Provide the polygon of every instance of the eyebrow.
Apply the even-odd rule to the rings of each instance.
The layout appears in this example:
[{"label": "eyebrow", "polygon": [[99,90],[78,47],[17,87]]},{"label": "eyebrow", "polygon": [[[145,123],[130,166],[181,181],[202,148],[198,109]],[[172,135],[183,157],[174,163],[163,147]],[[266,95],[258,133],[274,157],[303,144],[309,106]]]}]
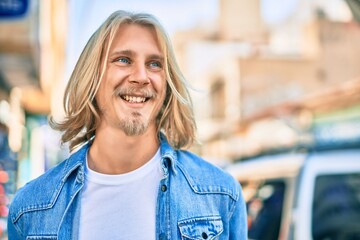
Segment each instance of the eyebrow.
[{"label": "eyebrow", "polygon": [[[120,55],[123,55],[132,57],[136,55],[136,53],[134,51],[130,50],[121,50],[119,51],[115,51],[109,55],[110,60],[111,59],[116,57]],[[155,60],[164,61],[164,57],[162,55],[156,54],[150,54],[147,58]]]},{"label": "eyebrow", "polygon": [[109,57],[112,58],[116,57],[120,55],[132,56],[136,54],[133,51],[129,50],[122,50],[120,51],[115,51],[110,54]]}]

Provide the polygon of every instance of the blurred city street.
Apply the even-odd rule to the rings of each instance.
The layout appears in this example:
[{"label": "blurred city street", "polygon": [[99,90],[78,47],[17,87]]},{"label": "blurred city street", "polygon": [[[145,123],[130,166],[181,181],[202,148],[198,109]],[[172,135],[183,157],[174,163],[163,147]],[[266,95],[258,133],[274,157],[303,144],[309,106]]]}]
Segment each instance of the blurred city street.
[{"label": "blurred city street", "polygon": [[61,133],[52,130],[47,122],[50,115],[59,120],[64,118],[62,97],[68,80],[82,50],[93,31],[115,10],[142,11],[151,13],[158,17],[170,33],[179,65],[191,87],[199,141],[190,150],[229,172],[241,183],[248,210],[249,239],[348,240],[360,239],[360,0],[354,0],[181,0],[172,1],[162,0],[0,0],[0,239],[6,239],[8,207],[17,189],[66,158],[70,154],[67,146],[60,143]]}]

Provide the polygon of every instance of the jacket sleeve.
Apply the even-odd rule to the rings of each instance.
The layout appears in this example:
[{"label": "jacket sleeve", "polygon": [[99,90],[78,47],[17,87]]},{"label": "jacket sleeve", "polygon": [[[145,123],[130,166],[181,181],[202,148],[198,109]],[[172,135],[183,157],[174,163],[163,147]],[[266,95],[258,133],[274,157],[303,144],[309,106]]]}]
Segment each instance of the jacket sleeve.
[{"label": "jacket sleeve", "polygon": [[237,201],[235,203],[234,210],[231,216],[229,224],[229,239],[234,240],[246,240],[248,239],[247,234],[248,234],[247,221],[247,215],[245,202],[243,198],[241,187],[239,183],[236,184],[238,184],[239,192],[239,197]]}]

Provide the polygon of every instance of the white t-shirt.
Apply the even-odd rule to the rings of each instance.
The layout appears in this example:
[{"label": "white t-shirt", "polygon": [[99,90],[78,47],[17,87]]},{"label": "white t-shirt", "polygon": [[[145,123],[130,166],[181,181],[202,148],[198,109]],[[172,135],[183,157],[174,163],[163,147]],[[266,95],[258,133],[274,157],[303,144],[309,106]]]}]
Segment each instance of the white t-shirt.
[{"label": "white t-shirt", "polygon": [[156,206],[159,184],[162,177],[162,171],[160,161],[161,157],[159,149],[154,157],[143,166],[131,172],[117,175],[112,175],[102,174],[89,169],[86,160],[85,181],[81,199],[80,225],[79,236],[79,240],[106,239],[119,240],[156,239]]}]

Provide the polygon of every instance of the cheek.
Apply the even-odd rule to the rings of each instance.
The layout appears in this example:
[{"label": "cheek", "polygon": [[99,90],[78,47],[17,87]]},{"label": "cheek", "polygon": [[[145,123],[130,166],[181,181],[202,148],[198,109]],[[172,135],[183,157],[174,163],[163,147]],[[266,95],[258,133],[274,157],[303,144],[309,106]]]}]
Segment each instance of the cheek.
[{"label": "cheek", "polygon": [[165,94],[167,83],[164,77],[165,76],[159,76],[154,83],[154,86],[156,90],[159,94]]},{"label": "cheek", "polygon": [[97,93],[95,97],[98,107],[102,109],[105,107],[106,107],[107,103],[108,100],[106,99],[110,96],[109,94],[106,90],[106,85],[105,87],[102,83],[99,88]]},{"label": "cheek", "polygon": [[166,80],[164,71],[158,71],[160,72],[155,72],[149,73],[149,78],[152,79],[152,84],[155,89],[156,89],[159,93],[161,88],[162,89],[166,84]]},{"label": "cheek", "polygon": [[157,87],[156,90],[158,94],[158,98],[161,105],[163,105],[164,102],[166,97],[166,84],[160,83],[162,84],[160,84],[157,86],[155,87]]}]

